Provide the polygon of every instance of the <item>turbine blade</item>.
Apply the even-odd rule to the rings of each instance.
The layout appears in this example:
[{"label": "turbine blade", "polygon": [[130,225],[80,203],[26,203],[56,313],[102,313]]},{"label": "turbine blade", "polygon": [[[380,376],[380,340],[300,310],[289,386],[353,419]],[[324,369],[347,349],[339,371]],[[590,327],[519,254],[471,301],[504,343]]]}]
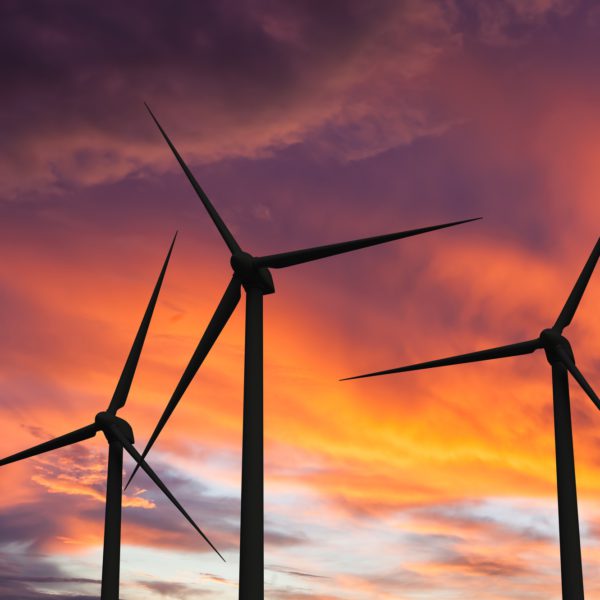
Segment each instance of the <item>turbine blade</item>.
[{"label": "turbine blade", "polygon": [[387,370],[350,377],[342,379],[341,381],[363,378],[396,373],[426,369],[445,366],[475,362],[528,354],[541,347],[540,339],[536,339],[475,352],[450,357]]},{"label": "turbine blade", "polygon": [[563,363],[567,369],[596,406],[600,410],[600,400],[590,385],[575,364],[573,360],[564,349],[559,347],[557,351]]},{"label": "turbine blade", "polygon": [[570,324],[593,272],[600,255],[600,238],[593,249],[560,314],[553,328],[560,332]]},{"label": "turbine blade", "polygon": [[134,341],[107,411],[114,415],[121,408],[125,405],[146,336],[161,287],[173,248],[178,233],[175,233],[161,271]]},{"label": "turbine blade", "polygon": [[428,227],[382,235],[334,244],[255,258],[254,263],[257,267],[278,268],[283,268],[316,260],[356,250],[392,241],[462,224],[481,219],[475,218]]},{"label": "turbine blade", "polygon": [[197,194],[232,254],[242,252],[240,247],[220,216],[186,164],[151,110],[147,103],[144,103],[151,116],[184,172],[189,181]]},{"label": "turbine blade", "polygon": [[[176,387],[141,456],[146,457],[198,370],[235,309],[241,297],[241,284],[237,278],[233,277],[226,290],[212,318]],[[136,465],[124,489],[130,484],[138,469]]]},{"label": "turbine blade", "polygon": [[148,475],[159,488],[175,506],[186,519],[220,557],[225,562],[225,560],[216,548],[185,510],[154,471],[142,457],[136,449],[116,426],[112,426],[111,430],[126,450],[136,462]]},{"label": "turbine blade", "polygon": [[95,436],[100,428],[95,424],[89,425],[35,446],[27,450],[15,454],[0,460],[0,467],[4,465],[37,455],[85,440]]}]

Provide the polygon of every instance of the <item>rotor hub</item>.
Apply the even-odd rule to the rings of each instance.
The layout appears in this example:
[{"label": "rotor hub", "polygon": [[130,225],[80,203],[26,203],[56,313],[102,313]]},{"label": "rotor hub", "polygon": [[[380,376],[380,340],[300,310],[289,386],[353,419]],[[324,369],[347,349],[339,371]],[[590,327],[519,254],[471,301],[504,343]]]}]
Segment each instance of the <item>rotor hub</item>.
[{"label": "rotor hub", "polygon": [[269,294],[275,291],[272,277],[270,271],[264,267],[258,267],[253,256],[245,252],[240,252],[232,255],[230,262],[235,274],[246,289],[251,288],[257,288],[261,290],[263,294]]},{"label": "rotor hub", "polygon": [[112,428],[117,428],[126,438],[130,443],[134,443],[134,437],[133,430],[129,423],[123,419],[116,416],[108,412],[104,411],[97,414],[95,418],[95,422],[101,429],[109,442],[116,441]]},{"label": "rotor hub", "polygon": [[540,340],[545,351],[548,361],[552,364],[558,362],[562,362],[557,350],[561,349],[565,351],[574,362],[574,355],[570,344],[566,337],[554,329],[549,328],[543,330],[540,335]]}]

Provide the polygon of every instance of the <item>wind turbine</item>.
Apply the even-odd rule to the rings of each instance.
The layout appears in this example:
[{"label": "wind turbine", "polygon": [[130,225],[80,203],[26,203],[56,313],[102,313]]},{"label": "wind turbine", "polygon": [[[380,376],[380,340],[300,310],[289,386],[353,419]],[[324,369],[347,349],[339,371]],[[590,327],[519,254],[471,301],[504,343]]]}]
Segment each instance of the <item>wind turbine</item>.
[{"label": "wind turbine", "polygon": [[[146,456],[240,300],[242,286],[246,292],[246,312],[242,462],[239,596],[241,600],[261,600],[264,594],[263,491],[263,296],[275,292],[270,268],[284,268],[456,225],[475,220],[470,219],[434,226],[261,257],[256,257],[243,251],[146,103],[146,107],[230,251],[233,276],[212,318],[161,417],[142,455]],[[134,469],[128,484],[136,473]]]},{"label": "wind turbine", "polygon": [[538,349],[544,350],[552,372],[558,507],[562,590],[563,600],[583,600],[584,596],[574,461],[569,392],[568,373],[572,375],[599,410],[600,400],[576,365],[571,345],[562,333],[572,320],[600,255],[600,238],[593,249],[562,310],[553,326],[543,330],[537,338],[494,348],[377,372],[346,378],[341,381],[390,374],[529,354]]},{"label": "wind turbine", "polygon": [[224,560],[217,550],[153,470],[141,456],[133,445],[134,439],[132,427],[125,420],[116,416],[117,411],[125,405],[162,283],[176,238],[175,234],[150,300],[112,398],[107,410],[97,414],[93,423],[44,443],[0,460],[0,466],[64,447],[94,437],[99,431],[103,432],[109,445],[102,575],[101,600],[118,600],[119,591],[120,549],[123,449],[125,449],[212,548]]}]

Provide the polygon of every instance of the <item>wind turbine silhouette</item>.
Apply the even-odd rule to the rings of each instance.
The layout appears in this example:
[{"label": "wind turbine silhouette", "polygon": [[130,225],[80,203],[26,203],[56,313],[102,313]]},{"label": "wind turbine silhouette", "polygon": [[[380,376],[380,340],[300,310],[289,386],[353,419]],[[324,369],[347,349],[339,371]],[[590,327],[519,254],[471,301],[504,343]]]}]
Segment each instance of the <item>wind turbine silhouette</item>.
[{"label": "wind turbine silhouette", "polygon": [[[148,106],[144,104],[201,201],[231,253],[230,263],[233,269],[233,276],[212,318],[161,417],[142,455],[146,456],[240,300],[242,286],[246,292],[246,312],[242,461],[239,598],[243,600],[262,599],[264,594],[263,493],[264,480],[263,449],[263,296],[275,292],[272,276],[268,268],[284,268],[456,225],[478,219],[469,219],[440,225],[261,257],[256,257],[244,251],[235,239]],[[129,480],[136,474],[137,466]]]},{"label": "wind turbine silhouette", "polygon": [[165,485],[154,471],[141,456],[133,445],[134,439],[132,427],[125,420],[116,416],[117,411],[125,405],[162,283],[177,234],[175,234],[152,295],[110,403],[107,410],[97,414],[93,423],[44,443],[0,460],[0,466],[64,447],[94,437],[99,431],[103,432],[109,445],[102,575],[101,600],[118,600],[119,592],[120,549],[123,449],[125,449],[176,507],[194,528],[223,560],[222,556]]},{"label": "wind turbine silhouette", "polygon": [[584,596],[573,447],[568,377],[567,372],[571,374],[599,410],[600,400],[576,365],[571,345],[562,333],[572,320],[600,255],[600,238],[592,251],[563,308],[553,326],[543,330],[537,338],[530,340],[466,354],[346,378],[342,381],[390,374],[529,354],[538,349],[544,350],[552,372],[558,507],[562,590],[563,600],[583,600]]}]

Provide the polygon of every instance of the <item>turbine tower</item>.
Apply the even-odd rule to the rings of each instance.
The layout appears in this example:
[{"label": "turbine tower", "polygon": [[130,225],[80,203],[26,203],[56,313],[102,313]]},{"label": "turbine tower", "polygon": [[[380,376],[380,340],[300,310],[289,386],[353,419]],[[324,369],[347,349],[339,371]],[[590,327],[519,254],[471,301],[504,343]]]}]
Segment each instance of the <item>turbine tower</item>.
[{"label": "turbine tower", "polygon": [[600,400],[576,365],[571,345],[562,332],[571,323],[590,278],[600,255],[600,238],[589,257],[573,289],[553,326],[543,330],[537,338],[530,340],[494,348],[382,371],[346,378],[342,381],[438,367],[482,361],[528,354],[542,348],[551,367],[553,394],[559,528],[562,590],[563,600],[583,600],[584,596],[574,461],[569,392],[568,373],[574,378],[596,406],[600,410]]},{"label": "turbine tower", "polygon": [[117,417],[117,411],[125,405],[162,283],[176,238],[175,234],[145,313],[110,403],[107,410],[97,414],[93,423],[44,443],[0,460],[0,466],[64,447],[94,437],[99,431],[103,432],[109,445],[102,573],[101,600],[119,600],[120,543],[121,523],[123,450],[126,450],[196,530],[219,555],[223,558],[213,545],[153,470],[141,456],[133,445],[134,439],[132,428],[124,419]]},{"label": "turbine tower", "polygon": [[240,600],[261,600],[264,596],[264,538],[263,523],[264,517],[263,406],[263,297],[275,291],[270,269],[284,268],[468,222],[478,219],[470,219],[407,231],[261,257],[255,257],[242,249],[203,190],[148,106],[145,105],[231,253],[230,263],[233,270],[233,276],[212,318],[161,417],[142,455],[146,456],[240,300],[242,286],[246,292],[246,310],[242,463],[239,596]]}]

